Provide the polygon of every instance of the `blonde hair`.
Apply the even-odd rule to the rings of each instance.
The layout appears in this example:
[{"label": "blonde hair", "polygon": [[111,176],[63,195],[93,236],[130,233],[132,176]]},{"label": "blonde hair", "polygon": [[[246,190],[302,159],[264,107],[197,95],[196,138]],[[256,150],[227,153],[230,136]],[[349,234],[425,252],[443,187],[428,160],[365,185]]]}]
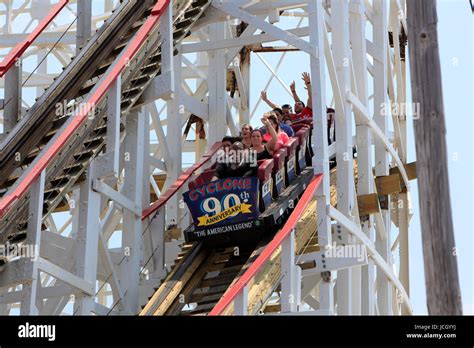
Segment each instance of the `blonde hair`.
[{"label": "blonde hair", "polygon": [[244,127],[248,127],[250,131],[250,135],[252,133],[253,129],[253,128],[250,124],[246,123],[244,123],[243,125],[242,123],[240,134],[242,137],[243,133],[242,135],[242,130]]},{"label": "blonde hair", "polygon": [[251,132],[253,131],[253,127],[249,124],[248,123],[244,123],[243,125],[242,123],[241,130],[245,127],[247,126],[247,128],[248,126]]}]

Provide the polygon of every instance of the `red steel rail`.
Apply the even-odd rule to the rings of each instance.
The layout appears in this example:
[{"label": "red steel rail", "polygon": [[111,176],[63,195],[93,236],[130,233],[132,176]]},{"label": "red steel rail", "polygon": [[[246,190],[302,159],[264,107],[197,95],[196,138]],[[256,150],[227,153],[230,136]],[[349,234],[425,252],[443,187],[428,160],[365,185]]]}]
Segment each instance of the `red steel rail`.
[{"label": "red steel rail", "polygon": [[118,76],[121,74],[127,64],[145,41],[148,35],[160,18],[169,4],[170,0],[157,0],[156,4],[153,8],[149,17],[139,30],[131,44],[127,46],[124,52],[114,66],[112,70],[106,77],[98,87],[96,91],[85,101],[84,105],[74,117],[72,121],[60,135],[56,141],[44,154],[14,190],[0,201],[0,217],[4,216],[14,202],[21,198],[32,185],[36,179],[47,166],[85,120],[89,114],[102,98]]},{"label": "red steel rail", "polygon": [[315,191],[322,181],[322,175],[318,173],[312,180],[301,197],[301,198],[282,229],[277,233],[273,239],[235,284],[230,288],[226,292],[208,315],[213,316],[219,315],[233,302],[235,298],[243,289],[269,259],[272,255],[282,243],[290,234],[299,220],[305,209],[314,196]]},{"label": "red steel rail", "polygon": [[177,192],[193,174],[197,170],[199,169],[205,164],[211,160],[213,156],[218,150],[221,146],[221,142],[216,142],[208,151],[205,155],[202,156],[201,160],[189,168],[179,176],[179,177],[169,189],[163,194],[151,205],[143,211],[142,216],[142,220],[144,220],[152,214],[163,206],[171,197],[177,193]]},{"label": "red steel rail", "polygon": [[34,41],[45,29],[54,19],[64,7],[68,4],[69,0],[60,0],[52,9],[48,14],[39,24],[27,37],[23,42],[17,44],[3,60],[0,64],[0,78],[3,77],[10,68],[18,60]]}]

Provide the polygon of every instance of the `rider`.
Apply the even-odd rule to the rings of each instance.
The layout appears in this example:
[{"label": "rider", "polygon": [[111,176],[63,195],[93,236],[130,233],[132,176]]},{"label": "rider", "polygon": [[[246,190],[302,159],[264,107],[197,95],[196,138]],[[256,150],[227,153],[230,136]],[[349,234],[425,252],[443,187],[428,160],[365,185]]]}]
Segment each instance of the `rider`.
[{"label": "rider", "polygon": [[233,156],[231,162],[230,160],[223,163],[221,162],[216,165],[215,175],[212,180],[228,178],[229,177],[241,177],[254,176],[256,175],[257,167],[255,166],[251,166],[248,160],[249,157],[247,153],[248,151],[243,143],[238,140],[231,145],[229,150],[229,154]]}]

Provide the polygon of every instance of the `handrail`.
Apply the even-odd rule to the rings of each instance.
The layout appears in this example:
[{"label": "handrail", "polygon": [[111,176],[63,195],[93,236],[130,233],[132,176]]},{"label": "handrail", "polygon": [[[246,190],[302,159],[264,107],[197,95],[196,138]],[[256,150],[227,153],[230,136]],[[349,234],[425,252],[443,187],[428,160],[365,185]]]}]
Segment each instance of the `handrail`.
[{"label": "handrail", "polygon": [[200,161],[196,163],[180,175],[173,185],[152,204],[148,208],[143,211],[142,216],[142,220],[144,220],[152,214],[163,206],[185,183],[192,175],[196,170],[200,169],[203,165],[207,163],[218,150],[221,146],[221,142],[216,142],[202,157]]},{"label": "handrail", "polygon": [[53,8],[48,14],[31,33],[27,36],[25,40],[17,44],[3,60],[0,64],[0,78],[4,76],[6,73],[8,71],[30,46],[34,41],[45,29],[54,19],[64,7],[68,4],[69,0],[60,0]]},{"label": "handrail", "polygon": [[314,197],[315,191],[322,181],[322,175],[320,174],[314,176],[304,193],[282,229],[277,233],[273,239],[262,252],[233,286],[228,289],[208,315],[213,316],[220,315],[232,302],[235,298],[243,289],[262,267],[265,263],[294,229],[295,225],[299,220],[305,209]]},{"label": "handrail", "polygon": [[59,136],[54,144],[49,148],[18,185],[13,192],[4,197],[0,201],[0,217],[4,216],[13,203],[21,197],[28,190],[35,180],[48,165],[60,150],[73,135],[107,91],[126,66],[131,59],[141,46],[169,4],[170,0],[157,0],[156,4],[153,8],[150,15],[137,33],[133,42],[126,47],[124,53],[120,55],[119,59],[114,65],[110,72],[95,90],[87,99],[76,115]]}]

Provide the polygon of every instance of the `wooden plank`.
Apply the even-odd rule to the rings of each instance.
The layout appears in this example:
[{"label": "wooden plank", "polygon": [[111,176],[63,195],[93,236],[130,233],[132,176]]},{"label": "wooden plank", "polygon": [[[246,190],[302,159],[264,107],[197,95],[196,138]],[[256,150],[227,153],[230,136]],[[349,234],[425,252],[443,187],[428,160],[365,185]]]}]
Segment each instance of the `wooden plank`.
[{"label": "wooden plank", "polygon": [[320,251],[320,249],[319,245],[308,245],[303,249],[301,253],[303,254],[307,254],[308,253]]},{"label": "wooden plank", "polygon": [[172,288],[169,292],[165,299],[161,301],[156,311],[153,312],[153,315],[164,315],[172,304],[182,291],[185,286],[199,267],[206,257],[206,253],[202,252],[196,257],[196,260],[187,268],[185,274],[177,280],[172,282]]},{"label": "wooden plank", "polygon": [[358,205],[359,211],[359,215],[362,216],[377,213],[381,211],[379,203],[378,196],[376,193],[371,193],[373,194],[361,195],[357,196]]},{"label": "wooden plank", "polygon": [[298,265],[302,270],[311,269],[316,267],[316,263],[313,259],[313,261],[306,262],[298,264]]},{"label": "wooden plank", "polygon": [[[223,293],[227,290],[228,286],[226,285],[217,286],[213,287],[201,287],[200,285],[193,291],[192,295],[195,296],[211,295],[212,294]],[[195,302],[192,297],[191,302]]]},{"label": "wooden plank", "polygon": [[[182,236],[182,232],[181,228],[171,228],[165,232],[164,241],[166,242],[170,242],[173,240],[177,240]],[[184,253],[187,251],[183,251]]]},{"label": "wooden plank", "polygon": [[[159,189],[162,191],[163,189],[164,184],[166,180],[166,174],[154,174],[153,177]],[[150,184],[151,189],[153,189],[151,185]]]},{"label": "wooden plank", "polygon": [[224,292],[223,290],[223,292],[215,294],[209,295],[204,296],[204,293],[197,301],[193,301],[193,302],[197,302],[200,304],[212,303],[215,304],[222,296]]},{"label": "wooden plank", "polygon": [[[217,301],[223,294],[231,282],[237,274],[222,276],[218,275],[215,277],[209,279],[205,279],[208,274],[209,274],[208,269],[215,259],[219,254],[215,254],[206,261],[195,273],[190,281],[186,285],[186,287],[182,290],[180,294],[184,295],[186,303],[190,304],[196,302],[200,305],[211,302],[212,304],[211,309]],[[173,315],[184,314],[188,312],[180,313],[185,304],[179,302],[176,298],[173,304],[167,311],[165,315]],[[210,280],[215,284],[219,284],[219,286],[210,288],[208,286]],[[203,288],[204,285],[207,291],[197,290]],[[219,288],[219,292],[215,290]]]},{"label": "wooden plank", "polygon": [[242,264],[240,264],[228,267],[224,264],[218,263],[220,264],[215,264],[210,266],[208,269],[208,271],[220,271],[219,274],[231,273],[234,272],[238,273],[241,269],[242,268]]},{"label": "wooden plank", "polygon": [[[405,169],[409,180],[412,180],[417,178],[416,166],[416,162],[410,162],[412,163],[405,164]],[[401,177],[400,171],[398,167],[394,167],[390,169],[389,173],[390,175],[394,174],[398,174]]]},{"label": "wooden plank", "polygon": [[[178,297],[175,297],[171,304],[166,309],[163,314],[166,315],[178,315],[186,304],[192,303],[191,298],[193,293],[196,288],[200,283],[205,275],[206,275],[208,266],[212,263],[212,261],[215,256],[215,254],[208,257],[196,270],[192,271],[192,275],[190,279],[181,290]],[[184,302],[181,300],[184,299]]]},{"label": "wooden plank", "polygon": [[70,207],[68,203],[64,198],[63,201],[57,205],[53,212],[57,213],[58,212],[68,212],[70,211]]},{"label": "wooden plank", "polygon": [[270,304],[272,305],[267,305],[264,309],[264,313],[277,313],[281,311],[281,305],[279,304]]},{"label": "wooden plank", "polygon": [[205,303],[207,304],[198,305],[195,309],[190,312],[190,314],[194,315],[195,314],[199,314],[203,312],[207,313],[208,312],[214,307],[215,303]]},{"label": "wooden plank", "polygon": [[175,265],[172,266],[172,271],[166,278],[147,304],[140,313],[139,315],[151,315],[155,310],[160,302],[167,296],[169,289],[171,289],[175,283],[181,276],[181,274],[185,272],[184,270],[187,266],[187,262],[194,262],[191,260],[187,260],[190,258],[194,258],[193,254],[202,253],[201,246],[202,245],[196,244],[189,251],[189,256],[184,258],[177,262],[175,260]]},{"label": "wooden plank", "polygon": [[203,280],[200,284],[201,287],[215,286],[222,285],[229,283],[229,284],[232,282],[236,275],[234,274],[229,274],[231,275],[220,276],[213,278]]},{"label": "wooden plank", "polygon": [[375,182],[378,194],[385,195],[402,192],[400,191],[402,190],[401,183],[401,178],[400,176],[396,174],[391,174],[393,175],[384,176],[380,176],[375,178]]}]

